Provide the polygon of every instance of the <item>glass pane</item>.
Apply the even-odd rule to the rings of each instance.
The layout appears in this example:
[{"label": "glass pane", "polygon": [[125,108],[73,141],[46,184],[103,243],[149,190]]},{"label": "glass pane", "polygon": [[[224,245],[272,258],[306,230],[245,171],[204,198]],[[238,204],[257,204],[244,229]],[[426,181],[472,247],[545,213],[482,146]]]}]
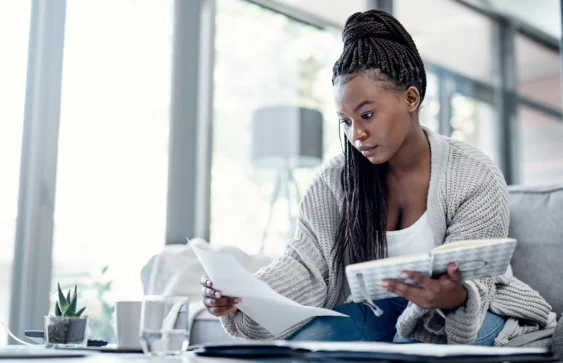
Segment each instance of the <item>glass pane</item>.
[{"label": "glass pane", "polygon": [[474,79],[490,83],[492,78],[492,63],[493,59],[491,44],[495,28],[495,24],[488,18],[477,13],[458,3],[448,0],[395,0],[394,5],[395,15],[413,38],[421,56],[425,60],[452,70]]},{"label": "glass pane", "polygon": [[[256,252],[260,249],[263,232],[265,228],[277,171],[273,169],[259,169],[251,163],[250,155],[252,146],[252,112],[261,107],[271,105],[296,105],[309,107],[321,111],[324,116],[324,159],[341,152],[338,134],[338,124],[333,104],[331,78],[333,65],[342,50],[339,31],[324,31],[305,25],[246,1],[220,0],[217,5],[215,84],[211,198],[211,243],[233,244],[248,252]],[[280,197],[274,207],[274,213],[265,243],[265,252],[276,253],[281,251],[293,229],[288,213],[296,214],[298,197],[292,192],[289,212],[285,189],[282,188]],[[317,169],[311,168],[298,170],[294,173],[301,195]],[[254,38],[248,38],[247,34],[254,34]],[[280,124],[280,130],[286,125]]]},{"label": "glass pane", "polygon": [[[31,1],[1,1],[0,6],[0,43],[3,49],[0,63],[0,100],[3,100],[0,109],[0,163],[2,170],[0,181],[0,320],[8,324],[11,290],[12,263],[14,256],[14,247],[19,184],[21,147],[24,113],[28,45]],[[0,328],[0,346],[7,343],[5,332]]]},{"label": "glass pane", "polygon": [[349,16],[356,12],[362,12],[367,10],[367,1],[363,0],[329,1],[330,6],[327,6],[327,0],[278,0],[275,2],[279,2],[309,13],[327,20],[338,26],[343,27]]},{"label": "glass pane", "polygon": [[[149,258],[164,246],[166,207],[170,90],[173,18],[173,1],[149,0],[101,0],[88,2],[74,0],[67,3],[61,114],[56,197],[53,263],[53,292],[58,282],[66,288],[78,283],[82,293],[82,302],[88,306],[92,335],[100,339],[114,340],[112,324],[113,303],[117,299],[142,297],[140,271]],[[101,274],[105,266],[109,266],[106,273]]]},{"label": "glass pane", "polygon": [[428,72],[427,77],[427,85],[425,99],[423,102],[419,112],[419,120],[421,125],[426,127],[435,132],[435,133],[439,133],[439,116],[440,106],[438,88],[438,79],[436,75]]},{"label": "glass pane", "polygon": [[520,184],[550,184],[563,183],[563,142],[563,121],[546,115],[526,107],[521,106],[518,111],[520,129],[519,131]]},{"label": "glass pane", "polygon": [[518,34],[516,38],[516,48],[518,80],[518,91],[521,95],[542,103],[553,106],[560,110],[562,105],[561,82],[561,61],[558,53],[547,48],[523,35]]},{"label": "glass pane", "polygon": [[451,138],[466,142],[480,149],[494,161],[498,165],[500,162],[500,157],[495,146],[497,138],[494,136],[497,134],[496,119],[493,107],[488,104],[463,95],[455,93],[452,98],[452,117],[450,121],[452,128]]},{"label": "glass pane", "polygon": [[528,24],[534,28],[549,35],[554,38],[561,38],[561,15],[560,2],[556,0],[538,1],[516,0],[464,0],[462,1],[487,11],[501,14],[504,16],[517,19]]}]

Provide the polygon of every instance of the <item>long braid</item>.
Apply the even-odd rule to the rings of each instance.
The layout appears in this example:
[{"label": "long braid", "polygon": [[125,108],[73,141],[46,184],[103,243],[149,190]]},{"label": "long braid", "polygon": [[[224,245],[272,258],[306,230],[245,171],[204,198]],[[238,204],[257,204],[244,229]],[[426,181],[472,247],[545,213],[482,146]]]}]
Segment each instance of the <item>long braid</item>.
[{"label": "long braid", "polygon": [[[412,85],[417,88],[423,101],[426,89],[426,75],[423,62],[412,38],[400,23],[388,13],[376,10],[371,10],[361,13],[356,13],[349,17],[342,34],[344,45],[343,51],[333,68],[332,82],[346,82],[361,74],[365,74],[378,81],[385,82],[399,90],[405,90]],[[337,231],[335,248],[336,252],[335,265],[340,266],[343,262],[344,254],[348,254],[351,263],[355,263],[387,257],[387,243],[386,239],[388,204],[387,186],[386,179],[388,164],[372,165],[345,137],[344,154],[345,161],[341,176],[341,180],[345,196],[342,208],[342,219]]]}]

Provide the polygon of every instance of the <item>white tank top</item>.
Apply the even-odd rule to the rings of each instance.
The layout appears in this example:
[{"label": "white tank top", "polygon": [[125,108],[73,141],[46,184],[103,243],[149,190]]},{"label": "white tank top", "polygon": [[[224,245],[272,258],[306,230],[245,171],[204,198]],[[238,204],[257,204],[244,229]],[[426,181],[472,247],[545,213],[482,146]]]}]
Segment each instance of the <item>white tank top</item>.
[{"label": "white tank top", "polygon": [[413,225],[405,229],[394,231],[387,231],[386,233],[388,250],[388,257],[393,257],[410,254],[430,252],[434,246],[434,237],[426,211]]}]

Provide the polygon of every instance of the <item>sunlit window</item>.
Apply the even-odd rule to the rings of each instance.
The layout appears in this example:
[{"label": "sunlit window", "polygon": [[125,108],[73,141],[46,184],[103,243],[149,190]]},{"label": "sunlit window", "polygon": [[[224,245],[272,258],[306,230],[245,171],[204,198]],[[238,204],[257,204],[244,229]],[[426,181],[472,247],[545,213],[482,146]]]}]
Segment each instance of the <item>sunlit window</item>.
[{"label": "sunlit window", "polygon": [[[23,0],[17,1],[0,1],[0,43],[2,47],[2,55],[0,59],[0,126],[0,163],[1,167],[0,188],[0,321],[8,322],[13,261],[19,184],[21,147],[24,113],[28,45],[31,2]],[[6,344],[6,336],[2,330],[0,336],[0,345]]]},{"label": "sunlit window", "polygon": [[74,0],[67,2],[60,130],[55,213],[53,262],[53,289],[58,281],[65,285],[80,284],[88,306],[92,335],[100,339],[113,340],[112,318],[113,304],[116,299],[142,296],[141,267],[164,246],[166,209],[171,63],[172,58],[173,2],[157,0],[84,1]]}]

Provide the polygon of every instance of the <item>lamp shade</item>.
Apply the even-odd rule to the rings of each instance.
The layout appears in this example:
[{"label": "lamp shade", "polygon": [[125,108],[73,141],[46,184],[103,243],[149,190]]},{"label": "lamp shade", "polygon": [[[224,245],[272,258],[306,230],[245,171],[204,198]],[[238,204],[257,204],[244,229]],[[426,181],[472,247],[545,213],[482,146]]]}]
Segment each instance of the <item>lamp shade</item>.
[{"label": "lamp shade", "polygon": [[316,167],[322,162],[323,150],[323,118],[321,112],[308,108],[293,106],[271,106],[258,109],[253,113],[252,122],[252,142],[251,161],[257,168],[289,168]]}]

